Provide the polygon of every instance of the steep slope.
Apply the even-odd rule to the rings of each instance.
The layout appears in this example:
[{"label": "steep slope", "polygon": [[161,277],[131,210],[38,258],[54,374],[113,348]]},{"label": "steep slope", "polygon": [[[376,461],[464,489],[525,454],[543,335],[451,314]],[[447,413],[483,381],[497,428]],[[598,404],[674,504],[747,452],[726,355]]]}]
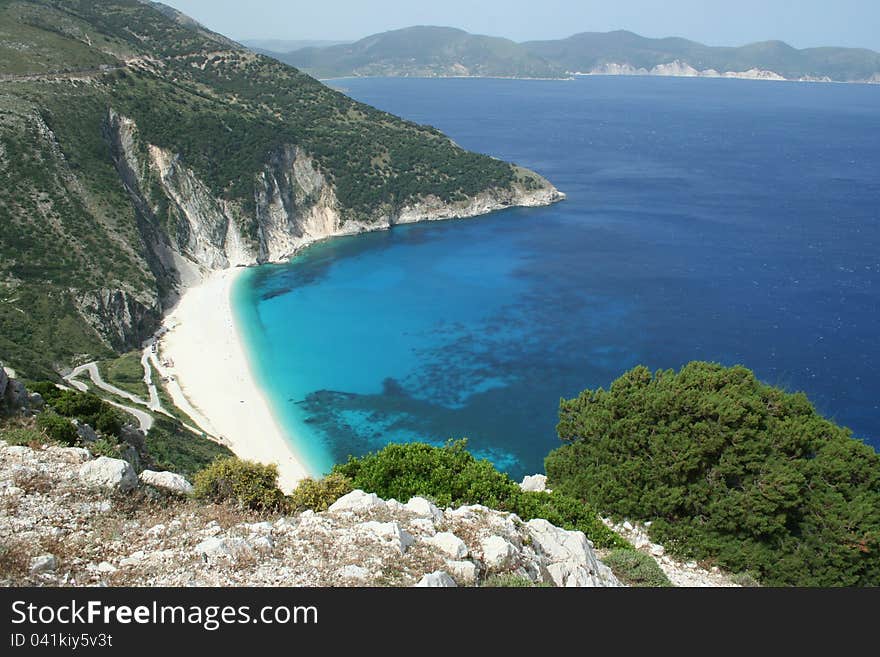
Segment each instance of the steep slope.
[{"label": "steep slope", "polygon": [[564,73],[558,67],[507,39],[470,34],[462,30],[444,27],[417,26],[369,36],[355,43],[326,47],[313,47],[277,55],[281,60],[319,77],[374,76],[406,76],[429,77],[469,76],[493,77],[529,77],[550,78],[559,77]]},{"label": "steep slope", "polygon": [[413,124],[353,101],[292,68],[249,51],[165,6],[131,0],[0,0],[0,168],[7,183],[0,190],[0,358],[31,378],[67,369],[71,363],[131,348],[148,336],[181,289],[210,270],[283,258],[313,239],[424,218],[471,215],[510,205],[548,203],[563,198],[550,183],[533,173],[495,159],[465,151],[435,129]]},{"label": "steep slope", "polygon": [[625,31],[604,33],[583,33],[561,40],[529,42],[522,44],[525,49],[571,72],[595,72],[606,73],[627,70],[633,72],[651,72],[657,67],[662,67],[654,73],[663,73],[667,65],[678,64],[681,70],[688,66],[696,71],[713,71],[720,74],[731,72],[766,71],[786,79],[827,79],[839,81],[869,81],[880,72],[880,54],[869,50],[845,48],[817,48],[798,50],[781,41],[771,41],[751,44],[740,47],[713,47],[680,38],[650,39]]}]

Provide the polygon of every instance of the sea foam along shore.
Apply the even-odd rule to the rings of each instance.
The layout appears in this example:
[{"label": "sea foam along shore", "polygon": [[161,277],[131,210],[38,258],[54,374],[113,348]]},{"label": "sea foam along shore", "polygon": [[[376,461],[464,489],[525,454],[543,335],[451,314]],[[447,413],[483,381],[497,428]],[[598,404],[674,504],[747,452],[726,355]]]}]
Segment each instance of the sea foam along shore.
[{"label": "sea foam along shore", "polygon": [[167,330],[159,342],[159,355],[164,364],[163,374],[173,376],[194,411],[193,420],[206,432],[221,439],[238,457],[278,466],[280,488],[286,492],[291,491],[299,481],[311,474],[294,452],[253,374],[235,318],[231,298],[232,287],[244,268],[233,268],[212,273],[201,283],[187,289],[175,308],[166,317],[164,323]]}]

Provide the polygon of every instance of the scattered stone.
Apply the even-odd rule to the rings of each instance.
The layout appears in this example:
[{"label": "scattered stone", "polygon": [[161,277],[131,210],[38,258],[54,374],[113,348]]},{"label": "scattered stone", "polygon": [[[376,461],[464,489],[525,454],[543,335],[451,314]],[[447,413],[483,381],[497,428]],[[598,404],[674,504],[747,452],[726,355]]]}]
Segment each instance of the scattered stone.
[{"label": "scattered stone", "polygon": [[454,579],[447,573],[443,571],[435,571],[422,577],[415,587],[456,587],[457,585]]},{"label": "scattered stone", "polygon": [[466,557],[468,553],[468,549],[464,541],[454,534],[449,532],[439,532],[425,540],[425,542],[435,547],[449,557],[456,560]]},{"label": "scattered stone", "polygon": [[53,554],[49,553],[35,557],[31,560],[29,569],[32,574],[36,575],[55,571],[58,565],[56,557]]},{"label": "scattered stone", "polygon": [[102,456],[92,461],[84,463],[79,470],[79,477],[85,484],[111,489],[117,489],[124,492],[134,489],[137,485],[138,478],[130,464],[126,461]]},{"label": "scattered stone", "polygon": [[179,474],[165,471],[160,471],[144,470],[139,475],[140,481],[145,484],[176,494],[183,495],[189,495],[193,492],[193,488],[192,484]]},{"label": "scattered stone", "polygon": [[29,398],[29,405],[31,409],[36,410],[41,410],[44,408],[45,404],[43,397],[38,393],[30,393]]},{"label": "scattered stone", "polygon": [[115,573],[118,569],[107,561],[103,561],[97,565],[97,571],[105,574],[110,574]]}]

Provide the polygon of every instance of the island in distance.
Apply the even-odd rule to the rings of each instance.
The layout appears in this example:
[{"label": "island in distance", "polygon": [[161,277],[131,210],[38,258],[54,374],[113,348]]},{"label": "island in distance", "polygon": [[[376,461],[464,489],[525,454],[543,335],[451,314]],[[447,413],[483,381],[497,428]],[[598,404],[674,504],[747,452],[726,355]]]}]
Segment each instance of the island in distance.
[{"label": "island in distance", "polygon": [[559,78],[577,75],[647,75],[738,78],[807,81],[880,83],[880,53],[866,49],[830,47],[797,49],[781,41],[767,41],[736,47],[714,47],[681,38],[647,38],[627,31],[583,32],[561,40],[518,42],[503,38],[471,34],[455,27],[415,26],[369,36],[356,42],[306,47],[288,51],[272,50],[263,42],[244,43],[319,78],[358,77],[474,77]]}]

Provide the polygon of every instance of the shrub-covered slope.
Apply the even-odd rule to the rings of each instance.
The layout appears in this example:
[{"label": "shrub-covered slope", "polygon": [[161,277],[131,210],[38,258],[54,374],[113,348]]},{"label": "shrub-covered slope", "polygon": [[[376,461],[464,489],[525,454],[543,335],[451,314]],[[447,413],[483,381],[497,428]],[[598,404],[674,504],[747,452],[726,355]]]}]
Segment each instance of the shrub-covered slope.
[{"label": "shrub-covered slope", "polygon": [[35,378],[65,367],[75,356],[105,357],[134,346],[155,328],[165,300],[203,271],[282,257],[313,238],[430,216],[464,216],[512,204],[548,202],[557,198],[552,186],[537,175],[495,159],[463,150],[435,129],[414,124],[356,102],[288,66],[249,51],[164,6],[130,0],[4,0],[0,2],[0,166],[5,184],[0,189],[0,358]]},{"label": "shrub-covered slope", "polygon": [[578,398],[561,401],[558,433],[567,444],[548,455],[545,466],[552,489],[592,502],[600,512],[651,521],[651,536],[679,554],[709,560],[734,572],[754,572],[770,585],[845,586],[880,584],[880,456],[870,447],[851,437],[850,432],[821,417],[803,394],[790,394],[763,384],[748,369],[695,362],[677,371],[660,371],[653,375],[642,366],[618,378],[608,390],[586,390]]}]

